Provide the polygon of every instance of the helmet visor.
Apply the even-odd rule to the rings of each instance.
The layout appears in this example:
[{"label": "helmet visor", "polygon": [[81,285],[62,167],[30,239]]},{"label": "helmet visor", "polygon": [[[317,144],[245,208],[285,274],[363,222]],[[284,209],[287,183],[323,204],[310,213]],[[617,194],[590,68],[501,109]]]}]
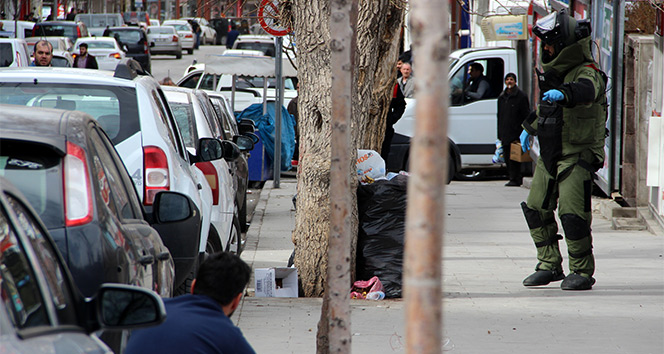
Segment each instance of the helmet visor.
[{"label": "helmet visor", "polygon": [[554,12],[538,20],[533,29],[533,33],[542,40],[545,44],[549,45],[553,45],[558,42],[563,40],[561,32],[560,26],[557,21],[557,13]]}]

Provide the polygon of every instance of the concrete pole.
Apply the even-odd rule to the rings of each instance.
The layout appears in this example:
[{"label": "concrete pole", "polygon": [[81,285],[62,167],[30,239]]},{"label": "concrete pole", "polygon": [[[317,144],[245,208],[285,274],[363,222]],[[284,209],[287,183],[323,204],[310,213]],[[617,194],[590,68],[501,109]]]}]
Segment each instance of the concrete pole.
[{"label": "concrete pole", "polygon": [[415,133],[411,143],[411,175],[408,185],[408,202],[406,216],[406,238],[404,268],[404,295],[406,306],[406,353],[442,353],[442,267],[441,263],[444,210],[444,191],[448,158],[447,122],[448,92],[448,57],[449,51],[448,0],[412,0],[410,21],[413,35],[414,71],[427,74],[416,77],[415,82],[416,114]]},{"label": "concrete pole", "polygon": [[351,57],[353,32],[351,22],[351,13],[352,1],[332,0],[330,4],[330,44],[332,82],[331,89],[331,156],[330,179],[330,230],[328,248],[328,265],[326,294],[329,299],[329,353],[351,353],[350,310],[349,288],[350,284],[350,247],[351,187],[351,139],[350,135],[351,115],[352,70]]}]

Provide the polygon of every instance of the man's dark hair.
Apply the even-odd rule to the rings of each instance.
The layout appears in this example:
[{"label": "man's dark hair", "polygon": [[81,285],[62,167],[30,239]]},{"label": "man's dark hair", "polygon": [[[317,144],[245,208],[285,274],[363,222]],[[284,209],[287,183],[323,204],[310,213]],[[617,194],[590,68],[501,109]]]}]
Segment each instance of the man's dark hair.
[{"label": "man's dark hair", "polygon": [[251,269],[239,256],[226,252],[218,252],[206,258],[199,268],[194,287],[193,293],[199,295],[205,295],[211,297],[222,305],[228,305],[238,294],[242,292],[250,279]]},{"label": "man's dark hair", "polygon": [[78,46],[81,47],[86,47],[84,48],[88,49],[88,44],[86,43],[82,43]]},{"label": "man's dark hair", "polygon": [[504,79],[505,80],[510,77],[514,79],[514,81],[518,81],[517,80],[516,74],[510,72],[510,73],[507,74]]},{"label": "man's dark hair", "polygon": [[482,74],[484,71],[484,67],[479,63],[475,62],[470,64],[471,69],[480,71]]},{"label": "man's dark hair", "polygon": [[52,55],[53,53],[53,46],[49,41],[45,40],[38,40],[34,45],[33,52],[36,52],[38,46],[43,44],[47,44]]}]

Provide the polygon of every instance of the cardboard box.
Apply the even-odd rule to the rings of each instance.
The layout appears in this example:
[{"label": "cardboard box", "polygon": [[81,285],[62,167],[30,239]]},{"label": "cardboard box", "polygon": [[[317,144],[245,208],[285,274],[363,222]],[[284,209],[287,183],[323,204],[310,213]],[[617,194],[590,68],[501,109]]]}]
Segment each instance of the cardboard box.
[{"label": "cardboard box", "polygon": [[254,277],[255,297],[298,297],[298,277],[297,268],[278,267],[276,268],[261,268],[255,269]]},{"label": "cardboard box", "polygon": [[521,162],[528,162],[532,161],[532,159],[529,153],[530,152],[523,152],[522,149],[521,144],[517,142],[513,142],[510,147],[510,159],[514,161]]}]

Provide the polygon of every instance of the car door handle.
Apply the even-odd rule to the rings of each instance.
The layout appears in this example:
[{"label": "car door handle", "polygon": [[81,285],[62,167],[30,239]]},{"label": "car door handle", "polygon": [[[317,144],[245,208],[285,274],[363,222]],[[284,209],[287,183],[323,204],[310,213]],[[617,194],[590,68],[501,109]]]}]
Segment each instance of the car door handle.
[{"label": "car door handle", "polygon": [[148,255],[140,257],[139,262],[141,265],[145,266],[153,263],[154,261],[154,257],[151,255]]},{"label": "car door handle", "polygon": [[202,186],[199,182],[197,185],[198,190],[202,190],[203,187]]},{"label": "car door handle", "polygon": [[157,255],[157,259],[161,261],[164,261],[169,259],[170,257],[170,252],[169,254],[168,250]]}]

